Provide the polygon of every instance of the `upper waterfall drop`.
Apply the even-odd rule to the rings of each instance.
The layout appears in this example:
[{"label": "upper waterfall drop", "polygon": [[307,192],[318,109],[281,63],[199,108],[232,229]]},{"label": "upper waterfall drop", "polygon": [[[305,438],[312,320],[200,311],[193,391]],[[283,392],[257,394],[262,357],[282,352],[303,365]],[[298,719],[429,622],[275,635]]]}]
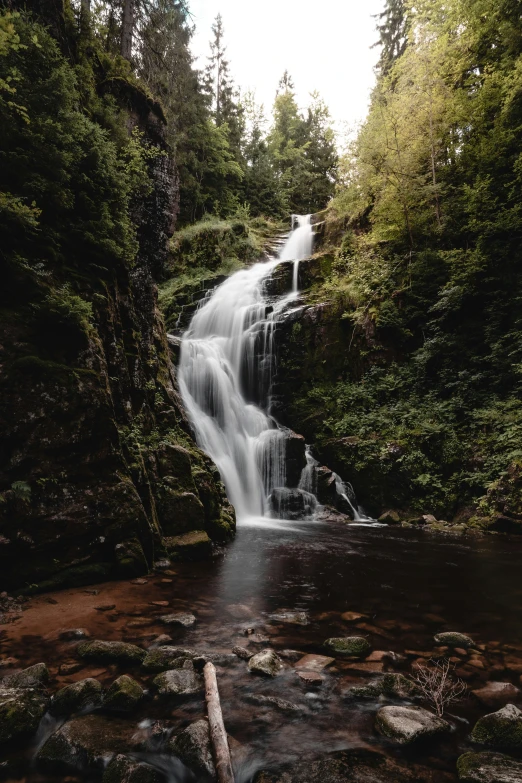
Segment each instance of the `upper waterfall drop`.
[{"label": "upper waterfall drop", "polygon": [[212,457],[219,469],[230,500],[235,507],[238,518],[262,516],[268,512],[268,499],[273,489],[286,487],[286,434],[269,415],[271,381],[274,367],[273,344],[274,327],[288,297],[282,297],[270,306],[265,291],[265,281],[282,261],[294,261],[292,296],[297,294],[299,261],[311,255],[313,244],[311,216],[293,216],[293,224],[297,226],[290,234],[278,258],[237,272],[219,286],[194,315],[188,330],[182,337],[179,371],[180,389],[187,412],[194,428],[199,446]]}]

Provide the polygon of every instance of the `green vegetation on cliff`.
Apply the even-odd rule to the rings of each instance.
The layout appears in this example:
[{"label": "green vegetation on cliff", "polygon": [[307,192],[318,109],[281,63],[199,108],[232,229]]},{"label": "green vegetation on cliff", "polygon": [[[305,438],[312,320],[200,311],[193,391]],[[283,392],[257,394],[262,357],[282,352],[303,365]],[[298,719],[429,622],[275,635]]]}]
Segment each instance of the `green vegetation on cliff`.
[{"label": "green vegetation on cliff", "polygon": [[[430,511],[444,517],[473,516],[475,524],[489,524],[502,514],[522,519],[520,471],[522,463],[522,275],[521,254],[522,224],[522,26],[519,4],[510,0],[468,3],[431,1],[413,4],[389,2],[382,21],[383,55],[368,118],[341,164],[341,183],[328,211],[324,247],[331,268],[320,287],[316,282],[313,300],[329,299],[342,332],[329,376],[322,367],[316,376],[319,383],[291,403],[293,421],[305,421],[329,458],[350,477],[363,500],[376,512],[390,504],[411,512]],[[326,411],[324,423],[311,424],[316,409]]]}]

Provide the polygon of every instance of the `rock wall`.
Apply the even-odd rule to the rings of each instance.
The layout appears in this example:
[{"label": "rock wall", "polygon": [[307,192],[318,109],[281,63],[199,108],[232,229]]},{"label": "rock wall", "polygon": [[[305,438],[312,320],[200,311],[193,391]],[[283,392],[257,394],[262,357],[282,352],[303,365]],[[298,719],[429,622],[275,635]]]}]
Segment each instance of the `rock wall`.
[{"label": "rock wall", "polygon": [[[162,153],[150,162],[153,190],[135,201],[133,211],[138,230],[139,251],[133,268],[116,267],[97,276],[91,270],[75,274],[75,291],[93,307],[92,324],[87,333],[75,334],[63,328],[38,334],[33,321],[4,313],[0,358],[0,425],[2,432],[0,457],[0,589],[24,589],[29,592],[63,585],[82,584],[114,577],[127,577],[146,572],[158,556],[183,551],[183,543],[230,540],[235,528],[234,515],[215,465],[197,448],[180,404],[163,322],[158,309],[156,280],[166,260],[168,238],[173,230],[179,195],[176,166],[164,142],[164,121],[159,107],[130,93],[119,97],[129,114],[129,131],[137,126]],[[202,531],[197,537],[179,538],[192,531]],[[27,293],[28,312],[32,304]]]}]

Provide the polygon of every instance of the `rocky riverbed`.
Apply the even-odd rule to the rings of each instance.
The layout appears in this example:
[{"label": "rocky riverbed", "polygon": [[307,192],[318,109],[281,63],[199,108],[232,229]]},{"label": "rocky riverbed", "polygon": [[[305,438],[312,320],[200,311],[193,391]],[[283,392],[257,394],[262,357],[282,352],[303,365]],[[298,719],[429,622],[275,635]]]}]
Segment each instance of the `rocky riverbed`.
[{"label": "rocky riverbed", "polygon": [[[417,531],[349,526],[338,522],[297,524],[261,522],[242,529],[228,553],[207,563],[175,564],[160,561],[148,577],[56,592],[18,601],[3,595],[0,646],[1,775],[7,780],[101,780],[106,783],[211,780],[213,772],[201,672],[207,659],[215,663],[237,781],[300,783],[308,781],[413,781],[435,783],[449,781],[522,781],[522,718],[521,708],[522,626],[512,607],[519,601],[517,551],[500,540],[483,539],[456,546],[433,534],[429,547]],[[450,661],[452,673],[466,684],[466,693],[439,718],[417,688],[415,671],[434,660]]]}]

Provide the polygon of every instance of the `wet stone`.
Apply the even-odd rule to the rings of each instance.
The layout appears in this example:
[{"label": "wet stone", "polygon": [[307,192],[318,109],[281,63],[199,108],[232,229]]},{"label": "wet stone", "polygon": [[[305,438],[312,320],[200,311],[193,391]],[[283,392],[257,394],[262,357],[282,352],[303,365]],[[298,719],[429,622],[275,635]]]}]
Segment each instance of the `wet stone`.
[{"label": "wet stone", "polygon": [[306,612],[285,612],[276,613],[269,615],[270,619],[276,622],[300,625],[308,625],[310,621],[308,616]]},{"label": "wet stone", "polygon": [[334,663],[335,659],[330,657],[311,654],[307,654],[295,663],[295,668],[310,671],[314,671],[319,672]]},{"label": "wet stone", "polygon": [[320,686],[324,683],[324,678],[318,672],[302,670],[298,670],[296,673],[301,681],[306,685],[310,687],[315,687]]},{"label": "wet stone", "polygon": [[45,663],[38,663],[19,672],[8,675],[1,680],[1,686],[5,688],[45,688],[49,681],[50,677],[49,672]]},{"label": "wet stone", "polygon": [[451,727],[448,723],[430,712],[420,707],[412,706],[386,706],[379,710],[376,717],[376,729],[382,734],[400,744],[408,744],[422,738],[450,731]]},{"label": "wet stone", "polygon": [[270,649],[266,649],[254,655],[248,662],[248,668],[250,672],[266,676],[274,677],[282,670],[283,666],[282,662],[274,651]]},{"label": "wet stone", "polygon": [[509,704],[496,712],[491,713],[480,718],[475,725],[471,735],[472,741],[499,749],[510,748],[517,749],[522,748],[522,713],[514,704]]},{"label": "wet stone", "polygon": [[254,612],[247,605],[241,604],[231,604],[226,607],[226,611],[235,619],[240,620],[252,620],[255,616]]},{"label": "wet stone", "polygon": [[196,622],[196,617],[190,613],[186,613],[180,612],[178,613],[174,613],[169,615],[165,615],[159,618],[161,622],[167,625],[177,625],[185,627],[189,627],[193,626]]},{"label": "wet stone", "polygon": [[240,646],[236,646],[232,648],[232,653],[242,660],[249,660],[253,655],[253,653],[248,651],[246,648]]},{"label": "wet stone", "polygon": [[159,770],[146,763],[119,753],[109,763],[103,774],[102,783],[164,783],[166,776]]},{"label": "wet stone", "polygon": [[162,645],[157,647],[148,649],[142,664],[142,668],[150,672],[160,672],[175,668],[181,668],[185,660],[195,658],[198,654],[196,650],[165,645]]},{"label": "wet stone", "polygon": [[179,758],[191,769],[197,773],[201,773],[208,776],[213,779],[216,774],[212,753],[209,726],[207,720],[200,720],[188,726],[188,727],[170,740],[168,744],[168,750]]},{"label": "wet stone", "polygon": [[132,678],[127,675],[122,675],[113,682],[106,694],[104,701],[104,707],[109,710],[119,712],[128,712],[134,709],[138,705],[145,695],[141,686]]},{"label": "wet stone", "polygon": [[4,743],[23,735],[29,735],[35,732],[45,712],[48,701],[39,688],[26,688],[22,689],[8,688],[0,684],[0,744]]},{"label": "wet stone", "polygon": [[364,658],[371,650],[371,646],[365,637],[355,636],[345,637],[329,638],[324,642],[324,646],[330,651],[338,655],[357,657]]},{"label": "wet stone", "polygon": [[71,675],[76,673],[84,668],[84,664],[80,662],[72,662],[70,663],[65,663],[60,665],[59,670],[60,675],[66,676]]},{"label": "wet stone", "polygon": [[56,715],[66,715],[81,711],[90,708],[94,708],[100,706],[102,702],[102,687],[98,680],[92,678],[88,678],[68,685],[58,691],[54,696],[51,703],[50,711]]},{"label": "wet stone", "polygon": [[305,708],[290,701],[267,695],[257,694],[250,694],[245,698],[249,702],[264,707],[274,708],[282,712],[289,714],[299,714],[303,712]]},{"label": "wet stone", "polygon": [[77,654],[82,658],[89,660],[95,660],[110,663],[115,663],[140,664],[144,659],[146,655],[146,651],[135,645],[122,642],[95,640],[80,643],[77,648]]},{"label": "wet stone", "polygon": [[179,669],[167,671],[160,674],[153,680],[153,684],[160,696],[166,696],[177,695],[182,696],[194,694],[198,692],[202,689],[202,684],[200,679],[193,669]]},{"label": "wet stone", "polygon": [[491,752],[484,752],[478,753],[470,752],[458,757],[457,766],[459,780],[465,783],[522,783],[522,761],[511,758],[505,755]]},{"label": "wet stone", "polygon": [[436,635],[434,638],[435,644],[443,645],[454,648],[462,648],[466,649],[474,646],[474,641],[468,636],[464,634],[456,632],[444,632]]},{"label": "wet stone", "polygon": [[82,639],[86,639],[90,638],[90,634],[88,630],[83,628],[76,628],[74,629],[68,629],[60,632],[59,637],[61,640],[68,641],[77,641]]}]

